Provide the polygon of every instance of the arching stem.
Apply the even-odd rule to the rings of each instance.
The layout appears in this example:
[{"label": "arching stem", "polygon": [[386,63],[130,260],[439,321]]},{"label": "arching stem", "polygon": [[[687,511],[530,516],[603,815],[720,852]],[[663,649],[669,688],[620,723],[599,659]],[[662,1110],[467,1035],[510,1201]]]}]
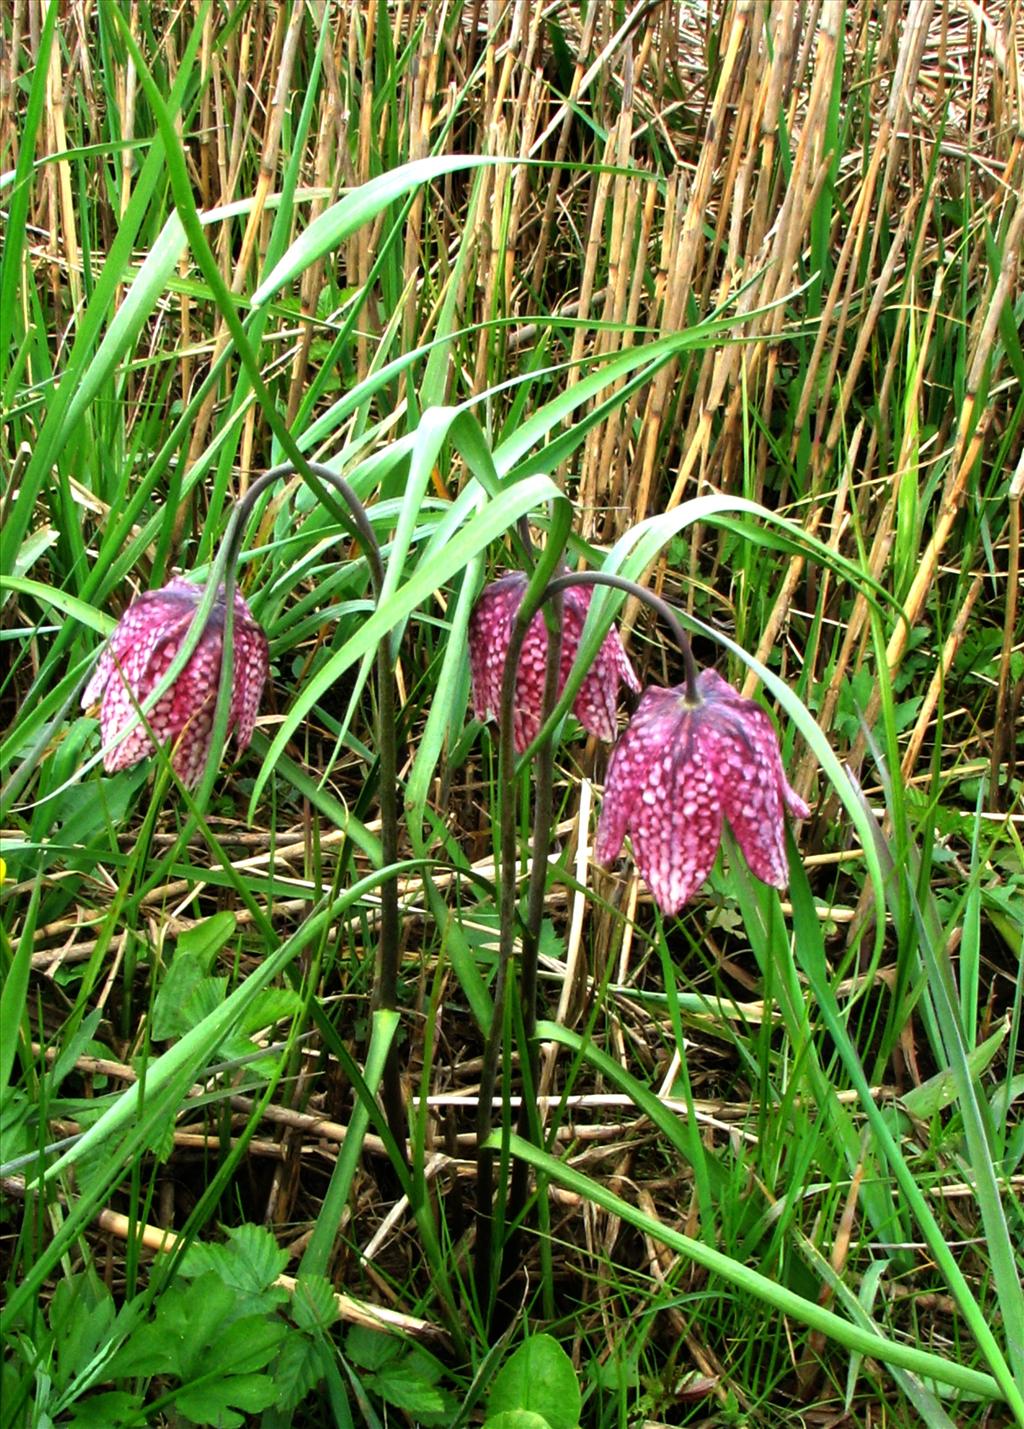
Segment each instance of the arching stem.
[{"label": "arching stem", "polygon": [[[527,1105],[527,1092],[536,1093],[539,1064],[536,1045],[539,946],[546,892],[553,814],[553,738],[542,732],[558,700],[562,593],[571,588],[604,586],[626,592],[652,608],[668,627],[680,649],[684,665],[686,700],[697,707],[702,701],[697,686],[697,669],[689,639],[673,607],[637,583],[612,573],[593,571],[562,574],[550,580],[537,598],[528,604],[525,596],[513,626],[503,674],[498,751],[513,755],[513,713],[517,670],[525,635],[535,614],[549,601],[554,604],[554,636],[549,618],[548,654],[541,712],[542,741],[535,753],[535,813],[533,825],[532,858],[525,923],[521,944],[521,994],[527,1060],[523,1070],[523,1094],[517,1131],[526,1138],[535,1120],[532,1107]],[[478,1117],[478,1146],[490,1134],[493,1118],[491,1109],[501,1037],[508,962],[511,958],[516,898],[515,818],[505,810],[511,794],[500,753],[499,768],[502,796],[501,853],[499,919],[501,931],[498,978],[495,987],[495,1018],[485,1053]],[[492,1252],[490,1240],[493,1190],[493,1153],[478,1153],[478,1220],[478,1289],[484,1284],[483,1257],[479,1236],[484,1232],[488,1278]],[[514,1164],[504,1222],[514,1227],[522,1215],[528,1194],[528,1166],[519,1160]],[[519,1235],[513,1230],[502,1258],[502,1273],[511,1273],[518,1259]]]},{"label": "arching stem", "polygon": [[668,626],[680,650],[683,660],[687,702],[696,706],[703,703],[696,684],[698,673],[689,637],[685,631],[674,608],[663,599],[630,579],[602,571],[585,571],[557,577],[549,583],[542,601],[572,586],[598,587],[603,586],[623,591],[649,606]]},{"label": "arching stem", "polygon": [[[378,715],[376,735],[378,753],[382,862],[385,869],[398,861],[397,732],[395,682],[389,636],[378,644],[376,655]],[[373,999],[373,1008],[396,1009],[400,955],[400,926],[397,889],[392,878],[381,883],[381,913]],[[381,599],[385,570],[380,546],[364,505],[346,481],[321,463],[307,462],[308,472],[341,498],[345,509],[340,516],[366,556],[375,599]],[[272,468],[256,479],[237,505],[224,540],[222,555],[227,608],[231,613],[235,568],[247,522],[258,499],[270,485],[299,473],[295,465],[288,463]],[[390,1129],[400,1149],[406,1146],[407,1126],[396,1045],[391,1043],[380,1088]],[[336,503],[324,501],[337,516]]]}]

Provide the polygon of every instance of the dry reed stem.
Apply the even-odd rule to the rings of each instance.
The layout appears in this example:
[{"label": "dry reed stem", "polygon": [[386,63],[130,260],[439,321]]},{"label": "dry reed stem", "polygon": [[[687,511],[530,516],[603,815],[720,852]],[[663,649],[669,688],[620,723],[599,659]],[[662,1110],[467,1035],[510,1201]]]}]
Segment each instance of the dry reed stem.
[{"label": "dry reed stem", "polygon": [[990,808],[999,808],[1000,788],[998,774],[1004,758],[1009,759],[1003,787],[1009,791],[1015,768],[1017,757],[1010,734],[1019,724],[1021,701],[1024,690],[1024,681],[1018,681],[1015,699],[1010,699],[1011,656],[1015,641],[1019,639],[1017,616],[1020,592],[1021,506],[1024,495],[1024,452],[1022,452],[1008,494],[1008,553],[1007,586],[996,700],[995,729],[991,759]]},{"label": "dry reed stem", "polygon": [[[1000,270],[973,353],[959,422],[957,443],[953,453],[935,527],[903,606],[904,620],[897,625],[886,649],[886,662],[891,679],[899,667],[906,649],[909,631],[918,621],[936,574],[940,557],[953,528],[969,477],[979,457],[989,424],[989,412],[975,413],[976,403],[984,366],[993,348],[997,326],[1016,277],[1024,235],[1024,202],[1019,202],[1008,225]],[[869,705],[867,719],[869,727],[877,717],[879,698],[876,694]]]},{"label": "dry reed stem", "polygon": [[[805,566],[805,557],[795,555],[791,559],[777,598],[767,622],[755,656],[763,664],[775,646],[789,614],[789,609]],[[842,516],[849,490],[851,473],[856,467],[863,430],[863,422],[859,422],[852,435],[840,485],[836,495],[832,516],[832,536],[828,546],[836,551],[843,526]],[[825,512],[824,505],[817,505],[804,528],[808,535],[816,536]],[[759,682],[757,675],[748,669],[741,691],[748,698],[753,696]]]},{"label": "dry reed stem", "polygon": [[974,605],[984,583],[984,577],[978,574],[972,582],[943,646],[940,658],[926,692],[909,741],[901,762],[901,773],[904,779],[910,779],[928,731],[929,726],[954,660],[962,645]]},{"label": "dry reed stem", "polygon": [[[522,371],[540,331],[556,360],[600,360],[732,301],[742,345],[724,337],[663,372],[590,434],[568,480],[586,534],[611,542],[632,522],[709,487],[752,494],[786,510],[837,553],[863,563],[918,627],[941,599],[947,638],[915,652],[924,703],[899,741],[903,778],[928,792],[935,776],[916,772],[947,685],[946,730],[965,716],[951,705],[953,675],[977,630],[999,626],[999,673],[985,712],[971,711],[985,757],[957,750],[957,773],[989,773],[993,818],[1015,775],[1012,732],[1022,690],[1010,667],[1018,655],[1021,464],[1011,476],[1007,512],[990,503],[995,569],[983,578],[957,550],[974,487],[1001,496],[1017,452],[1003,444],[1017,380],[1001,351],[999,316],[1019,295],[1022,100],[1020,3],[878,6],[822,0],[717,6],[702,25],[688,4],[568,7],[469,5],[461,16],[418,0],[388,6],[336,5],[300,178],[320,191],[295,219],[299,227],[382,164],[431,152],[442,122],[462,103],[448,148],[549,160],[483,175],[472,189],[452,176],[417,197],[387,280],[399,294],[397,312],[383,312],[383,287],[366,293],[345,369],[365,376],[397,329],[392,352],[434,333],[457,263],[456,324],[480,330],[452,343],[451,401]],[[252,213],[211,233],[222,272],[244,294],[265,250],[270,195],[282,137],[282,96],[297,116],[297,78],[311,59],[316,7],[249,6],[224,44],[215,6],[208,11],[200,50],[201,92],[187,154],[202,207],[249,197]],[[128,150],[109,159],[121,202],[100,203],[93,231],[67,201],[79,179],[67,147],[104,140],[104,82],[118,97],[123,137],[146,141],[151,123],[130,64],[117,60],[108,76],[90,72],[90,6],[68,0],[58,75],[50,67],[26,253],[53,321],[56,373],[76,327],[84,250],[96,276],[131,195],[136,163]],[[571,1026],[613,957],[616,976],[599,1036],[631,1068],[670,1032],[663,1015],[630,995],[649,955],[640,933],[648,898],[635,876],[600,874],[589,865],[589,785],[563,825],[577,882],[613,892],[621,910],[609,914],[580,890],[554,889],[550,911],[568,927],[565,957],[545,962],[547,1003]],[[775,562],[751,638],[763,659],[779,648],[783,674],[801,663],[823,727],[841,747],[840,703],[871,650],[870,606],[834,572],[797,558]],[[318,372],[323,296],[365,284],[390,214],[302,276],[296,314],[270,317],[265,361],[293,423]],[[183,291],[155,317],[124,375],[128,434],[172,367],[171,400],[188,401],[223,338],[216,314],[200,294]],[[427,1138],[459,1177],[473,1137],[456,1129],[475,1107],[473,1058],[441,1062],[442,1041],[428,1052]],[[558,1132],[601,1156],[603,1176],[640,1175],[629,1105],[586,1089]],[[730,620],[734,587],[716,534],[693,529],[674,572],[663,561],[651,577]],[[194,872],[151,891],[140,908],[140,934],[155,944],[197,925],[222,890],[203,883],[202,852],[192,851]],[[2,100],[25,93],[45,6],[14,0],[4,24],[13,46],[0,63],[0,168],[13,168],[20,139]],[[300,1157],[334,1155],[348,1128],[283,1106],[265,1114],[285,1135],[271,1212],[288,1214]],[[232,844],[241,877],[310,895],[309,842],[299,828],[271,846],[262,833]],[[97,949],[87,911],[37,930],[33,966],[51,975]],[[374,90],[386,24],[400,53],[423,21],[417,56],[385,101]],[[231,481],[261,462],[267,434],[251,406],[233,438]],[[204,404],[186,460],[204,463],[231,377]],[[311,908],[308,895],[269,901],[253,890],[277,928],[290,930]],[[558,26],[569,47],[569,101],[555,95],[549,28]],[[698,1102],[709,1136],[725,1135],[750,1108]],[[711,930],[708,946],[726,975],[755,986],[726,936]],[[76,472],[64,479],[89,522],[112,515]],[[159,53],[172,75],[194,15],[181,11]],[[431,949],[405,966],[428,1000],[431,977],[450,978]],[[551,1046],[542,1065],[543,1116],[555,1110],[560,1050]],[[120,938],[99,970],[101,1007],[124,972]],[[839,128],[846,152],[833,152],[832,90],[839,43],[844,46]],[[622,325],[618,331],[546,329],[554,314]],[[752,995],[727,1015],[752,1025],[774,1014]],[[100,910],[118,881],[115,864],[97,868],[94,903]],[[819,244],[828,258],[813,299],[789,296],[809,279]],[[726,1380],[711,1350],[687,1343],[700,1375]],[[894,677],[906,660],[905,629],[896,628],[885,663]],[[829,933],[856,918],[850,907],[818,910]],[[616,1233],[606,1220],[586,1228],[598,1255]],[[217,1148],[218,1139],[180,1128],[177,1146]],[[943,400],[964,361],[969,369],[964,401]],[[840,854],[807,859],[811,868],[842,876]],[[706,1044],[706,1023],[686,1020],[696,1059]],[[339,834],[321,837],[325,877],[333,868]],[[422,917],[420,889],[403,888],[409,921]],[[803,793],[818,775],[808,756],[793,779]],[[996,282],[988,275],[990,234],[1004,255]],[[945,464],[946,486],[924,504],[937,463]],[[470,921],[469,929],[486,952],[491,931]],[[178,271],[184,285],[196,275],[187,254]],[[630,172],[589,173],[579,161]],[[273,539],[273,507],[259,539]],[[48,892],[65,873],[43,875]]]}]

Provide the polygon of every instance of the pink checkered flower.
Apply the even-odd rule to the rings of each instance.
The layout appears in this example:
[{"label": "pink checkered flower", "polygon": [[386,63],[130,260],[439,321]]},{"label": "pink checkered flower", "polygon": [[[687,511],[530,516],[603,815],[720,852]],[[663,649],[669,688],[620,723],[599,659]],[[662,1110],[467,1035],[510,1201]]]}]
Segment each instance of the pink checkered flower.
[{"label": "pink checkered flower", "polygon": [[687,703],[684,687],[647,689],[610,760],[594,851],[599,863],[615,860],[629,831],[635,863],[663,913],[675,914],[706,879],[715,863],[725,817],[753,873],[765,883],[784,888],[788,877],[784,840],[783,806],[796,818],[805,818],[810,810],[785,780],[775,728],[761,706],[735,692],[714,670],[707,669],[696,679],[700,704]]},{"label": "pink checkered flower", "polygon": [[[133,766],[152,752],[153,744],[136,711],[171,666],[204,594],[204,588],[176,576],[163,588],[143,594],[129,607],[113,632],[81,699],[84,708],[99,700],[105,769],[110,773]],[[226,603],[222,586],[197,646],[175,681],[144,717],[157,741],[172,743],[172,765],[185,785],[194,788],[203,772],[209,749],[221,671]],[[227,732],[235,731],[238,748],[245,748],[250,740],[269,667],[267,640],[242,597],[236,591],[234,600],[232,691]],[[116,737],[133,723],[135,727],[118,743]]]},{"label": "pink checkered flower", "polygon": [[[484,589],[472,613],[469,626],[469,648],[475,712],[478,718],[499,717],[502,679],[514,620],[527,586],[527,576],[516,571],[497,580]],[[613,741],[617,731],[617,703],[621,683],[636,693],[641,687],[614,626],[606,637],[574,700],[573,712],[586,730],[606,741]],[[538,611],[528,627],[519,658],[513,724],[514,747],[517,753],[524,751],[540,731],[547,653],[547,631],[543,614]],[[571,586],[563,591],[559,683],[559,694],[564,687],[577,653],[592,594],[591,588]]]}]

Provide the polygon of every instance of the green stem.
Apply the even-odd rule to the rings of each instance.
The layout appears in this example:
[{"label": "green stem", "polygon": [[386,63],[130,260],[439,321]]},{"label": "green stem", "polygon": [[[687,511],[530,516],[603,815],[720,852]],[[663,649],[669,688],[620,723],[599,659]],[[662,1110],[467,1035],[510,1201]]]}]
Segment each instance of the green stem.
[{"label": "green stem", "polygon": [[[523,1093],[517,1124],[518,1134],[528,1136],[534,1127],[536,1107],[527,1099],[536,1095],[539,1081],[539,1060],[536,1038],[540,938],[547,887],[551,833],[554,821],[554,741],[550,738],[538,750],[534,763],[535,788],[531,870],[528,886],[526,921],[522,940],[520,994],[523,1019]],[[548,612],[548,642],[541,719],[546,720],[557,701],[562,639],[562,593],[555,591]],[[526,1203],[528,1187],[528,1165],[520,1159],[513,1163],[506,1220],[514,1226]],[[514,1231],[507,1244],[503,1260],[505,1269],[510,1269],[517,1258],[520,1234]]]},{"label": "green stem", "polygon": [[[505,663],[500,704],[499,779],[502,794],[500,904],[501,946],[495,992],[495,1016],[485,1052],[478,1113],[478,1148],[490,1133],[493,1118],[491,1105],[502,1035],[502,1015],[515,914],[515,819],[504,755],[512,756],[512,729],[516,678],[523,641],[532,618],[550,600],[555,606],[549,618],[548,655],[540,721],[543,727],[557,702],[560,655],[561,598],[564,591],[574,587],[605,586],[624,591],[647,604],[666,622],[683,655],[687,701],[695,706],[701,703],[691,643],[675,611],[667,602],[632,581],[608,572],[572,572],[552,578],[533,601],[528,599],[537,575],[525,595],[514,622]],[[542,741],[535,756],[535,807],[531,869],[521,955],[521,998],[525,1039],[524,1092],[516,1129],[525,1138],[535,1124],[534,1106],[527,1106],[527,1090],[536,1093],[539,1064],[535,1045],[539,962],[539,945],[546,890],[553,815],[553,742],[550,736]],[[478,1274],[482,1284],[485,1257],[489,1272],[492,1239],[493,1153],[478,1149]],[[528,1165],[521,1159],[514,1164],[505,1221],[513,1225],[522,1215],[528,1192]],[[502,1271],[511,1271],[518,1257],[519,1238],[515,1233],[506,1244]],[[506,932],[510,946],[505,952]]]},{"label": "green stem", "polygon": [[[494,1292],[493,1275],[494,1153],[482,1148],[493,1127],[493,1099],[500,1056],[504,1042],[505,1002],[517,926],[517,842],[515,786],[516,758],[513,739],[513,718],[519,657],[530,623],[546,596],[548,583],[561,558],[572,520],[572,510],[568,503],[559,503],[553,510],[548,544],[538,557],[513,624],[503,672],[499,724],[499,769],[500,807],[499,830],[499,955],[493,995],[493,1013],[484,1051],[477,1114],[477,1212],[475,1262],[475,1279],[480,1315],[489,1321]],[[557,630],[553,639],[549,634],[545,687],[557,691],[560,639]],[[550,836],[550,818],[534,844],[533,857],[546,868]],[[524,931],[523,948],[532,940],[531,933]],[[547,759],[555,757],[548,741]],[[532,959],[535,979],[536,952]]]},{"label": "green stem", "polygon": [[[387,869],[398,862],[397,737],[395,683],[388,638],[379,643],[376,655],[378,707],[377,745],[379,762],[379,791],[382,868]],[[393,877],[381,883],[381,915],[373,1003],[374,1010],[396,1010],[400,957],[400,925],[397,890]],[[347,507],[342,523],[352,531],[367,559],[374,596],[379,603],[382,594],[385,571],[380,546],[364,506],[346,481],[323,464],[311,462],[306,464],[316,481],[334,489]],[[223,553],[223,573],[228,621],[233,608],[234,571],[247,523],[257,500],[271,484],[299,473],[291,462],[277,466],[258,477],[239,501],[225,535]],[[389,1047],[382,1080],[382,1098],[390,1129],[400,1149],[406,1145],[407,1129],[397,1049],[393,1041]],[[225,698],[225,677],[229,704],[231,669],[223,672],[219,702]],[[211,741],[211,758],[218,743]]]},{"label": "green stem", "polygon": [[625,592],[649,606],[668,626],[682,654],[687,703],[695,706],[703,703],[697,687],[697,669],[689,637],[683,627],[674,608],[662,598],[628,578],[601,571],[587,571],[568,574],[552,580],[543,596],[542,601],[573,586],[605,586]]},{"label": "green stem", "polygon": [[[624,591],[649,605],[668,625],[683,656],[687,701],[695,706],[702,702],[697,686],[697,669],[690,642],[671,604],[630,580],[604,571],[567,573],[551,579],[530,609],[529,619],[521,619],[527,604],[525,596],[514,627],[504,670],[501,704],[501,733],[511,729],[515,678],[525,632],[532,615],[550,600],[556,604],[549,626],[548,664],[540,719],[543,726],[557,701],[558,661],[552,666],[552,622],[561,626],[561,593],[573,587],[605,586]],[[532,867],[523,944],[522,984],[525,1022],[528,1036],[532,1037],[536,1022],[537,956],[543,914],[552,819],[553,747],[550,738],[541,745],[535,758],[536,780],[536,805]],[[505,915],[505,853],[502,849],[502,910]],[[560,628],[556,636],[560,650]],[[514,908],[514,879],[511,895]],[[514,820],[510,834],[514,840]]]}]

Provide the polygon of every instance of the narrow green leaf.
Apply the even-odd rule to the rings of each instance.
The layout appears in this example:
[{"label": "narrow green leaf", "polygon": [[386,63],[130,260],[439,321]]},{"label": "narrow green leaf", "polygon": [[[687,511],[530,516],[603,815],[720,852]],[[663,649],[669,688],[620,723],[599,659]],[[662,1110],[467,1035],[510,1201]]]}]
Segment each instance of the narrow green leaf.
[{"label": "narrow green leaf", "polygon": [[500,159],[483,156],[449,156],[426,157],[412,161],[366,182],[320,214],[291,246],[257,288],[252,298],[253,307],[265,304],[273,295],[395,201],[420,186],[451,173],[499,163]]},{"label": "narrow green leaf", "polygon": [[[991,1400],[1003,1398],[996,1379],[939,1355],[887,1338],[851,1322],[716,1250],[677,1231],[641,1211],[604,1186],[514,1134],[508,1140],[512,1154],[523,1159],[555,1182],[623,1221],[776,1310],[829,1337],[847,1349],[869,1355],[885,1364],[900,1366],[933,1380]],[[501,1132],[490,1136],[485,1146],[497,1152],[501,1143]]]},{"label": "narrow green leaf", "polygon": [[466,566],[470,560],[511,526],[518,518],[547,500],[564,498],[548,477],[537,476],[521,482],[479,511],[426,568],[420,565],[406,583],[395,591],[303,687],[300,695],[275,735],[256,782],[251,802],[254,807],[278,756],[283,751],[310,709],[349,667],[368,652],[424,600]]}]

